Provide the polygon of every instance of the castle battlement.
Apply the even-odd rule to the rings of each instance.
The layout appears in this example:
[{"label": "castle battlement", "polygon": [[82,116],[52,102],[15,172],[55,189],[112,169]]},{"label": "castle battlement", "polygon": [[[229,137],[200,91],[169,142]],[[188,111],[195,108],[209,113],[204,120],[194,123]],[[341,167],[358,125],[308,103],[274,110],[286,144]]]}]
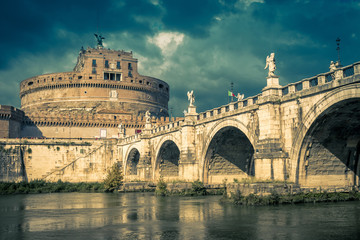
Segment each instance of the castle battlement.
[{"label": "castle battlement", "polygon": [[[137,119],[142,119],[147,111],[156,118],[168,117],[169,85],[160,79],[139,74],[137,65],[138,61],[130,51],[106,49],[100,46],[93,48],[81,49],[73,71],[39,75],[26,79],[20,83],[21,108],[25,113],[27,117],[25,121],[25,136],[32,135],[50,137],[97,137],[100,131],[109,131],[111,137],[117,135],[117,126],[124,123],[129,134],[140,131],[144,125],[144,121]],[[72,126],[93,128],[84,132],[79,129],[75,134],[71,134],[65,128],[61,129],[57,126]]]}]

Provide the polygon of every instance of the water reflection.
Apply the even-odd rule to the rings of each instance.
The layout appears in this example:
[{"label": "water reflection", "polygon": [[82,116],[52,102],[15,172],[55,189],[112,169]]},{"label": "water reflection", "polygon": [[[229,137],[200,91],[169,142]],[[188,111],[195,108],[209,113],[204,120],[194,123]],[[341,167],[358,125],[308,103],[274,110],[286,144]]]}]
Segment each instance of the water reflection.
[{"label": "water reflection", "polygon": [[319,204],[312,204],[289,206],[252,207],[242,207],[225,204],[219,204],[219,196],[195,197],[156,197],[151,193],[104,194],[96,193],[69,193],[67,194],[48,194],[5,196],[0,196],[0,239],[135,239],[341,239],[356,239],[356,236],[360,236],[360,202]]}]

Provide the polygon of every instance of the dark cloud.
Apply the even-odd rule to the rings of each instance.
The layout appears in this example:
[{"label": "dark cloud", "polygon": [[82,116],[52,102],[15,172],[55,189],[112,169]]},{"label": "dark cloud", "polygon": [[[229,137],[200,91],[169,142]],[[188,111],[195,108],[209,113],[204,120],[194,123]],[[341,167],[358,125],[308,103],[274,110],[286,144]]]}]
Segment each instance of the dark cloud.
[{"label": "dark cloud", "polygon": [[[282,85],[328,71],[330,60],[337,60],[335,38],[341,37],[341,58],[344,65],[359,61],[360,51],[359,45],[360,29],[357,25],[360,20],[360,5],[358,1],[295,0],[291,1],[212,0],[182,1],[155,0],[119,1],[113,0],[55,1],[20,1],[16,0],[3,2],[0,11],[0,24],[2,31],[0,42],[0,104],[20,106],[18,83],[27,78],[47,72],[69,71],[73,68],[77,53],[81,46],[95,46],[93,33],[99,31],[105,36],[107,47],[134,51],[134,56],[139,58],[141,74],[157,77],[169,83],[171,87],[171,96],[170,105],[176,115],[181,115],[187,104],[186,91],[193,89],[196,95],[196,103],[199,112],[227,103],[227,91],[230,87],[230,83],[234,82],[235,92],[245,93],[246,97],[259,94],[266,83],[266,72],[264,68],[266,55],[275,52],[278,73]],[[173,36],[184,36],[179,43],[173,39],[165,48],[156,41],[156,37],[165,32]]]},{"label": "dark cloud", "polygon": [[236,1],[220,1],[198,0],[196,1],[192,0],[172,1],[168,1],[164,0],[161,2],[165,10],[165,13],[163,17],[163,21],[166,27],[170,30],[183,32],[189,34],[194,37],[204,37],[208,36],[209,30],[212,24],[216,21],[215,18],[220,14],[234,10],[234,5]]}]

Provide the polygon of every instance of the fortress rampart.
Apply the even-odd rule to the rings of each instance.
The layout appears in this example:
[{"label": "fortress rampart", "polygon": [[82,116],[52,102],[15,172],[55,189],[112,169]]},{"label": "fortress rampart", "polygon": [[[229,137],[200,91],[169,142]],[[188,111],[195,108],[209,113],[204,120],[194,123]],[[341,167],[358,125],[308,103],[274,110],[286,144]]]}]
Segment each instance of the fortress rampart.
[{"label": "fortress rampart", "polygon": [[147,110],[155,118],[168,117],[169,85],[160,79],[140,75],[137,70],[137,59],[132,57],[132,52],[118,51],[103,48],[99,45],[98,48],[81,49],[76,66],[72,72],[54,73],[32,77],[21,82],[20,87],[21,108],[25,112],[26,116],[22,133],[22,137],[51,137],[62,138],[99,137],[101,131],[106,131],[106,137],[114,137],[119,134],[117,127],[121,124],[126,128],[127,134],[134,134],[144,127],[144,115]]}]

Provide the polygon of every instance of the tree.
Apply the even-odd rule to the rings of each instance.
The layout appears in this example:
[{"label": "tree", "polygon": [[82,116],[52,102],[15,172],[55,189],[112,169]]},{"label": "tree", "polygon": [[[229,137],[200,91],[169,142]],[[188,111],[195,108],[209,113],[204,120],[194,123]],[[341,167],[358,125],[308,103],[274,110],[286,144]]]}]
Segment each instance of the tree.
[{"label": "tree", "polygon": [[104,181],[104,185],[105,191],[110,192],[112,192],[117,189],[122,185],[123,181],[123,176],[120,165],[119,163],[115,163],[108,172],[106,177]]}]

